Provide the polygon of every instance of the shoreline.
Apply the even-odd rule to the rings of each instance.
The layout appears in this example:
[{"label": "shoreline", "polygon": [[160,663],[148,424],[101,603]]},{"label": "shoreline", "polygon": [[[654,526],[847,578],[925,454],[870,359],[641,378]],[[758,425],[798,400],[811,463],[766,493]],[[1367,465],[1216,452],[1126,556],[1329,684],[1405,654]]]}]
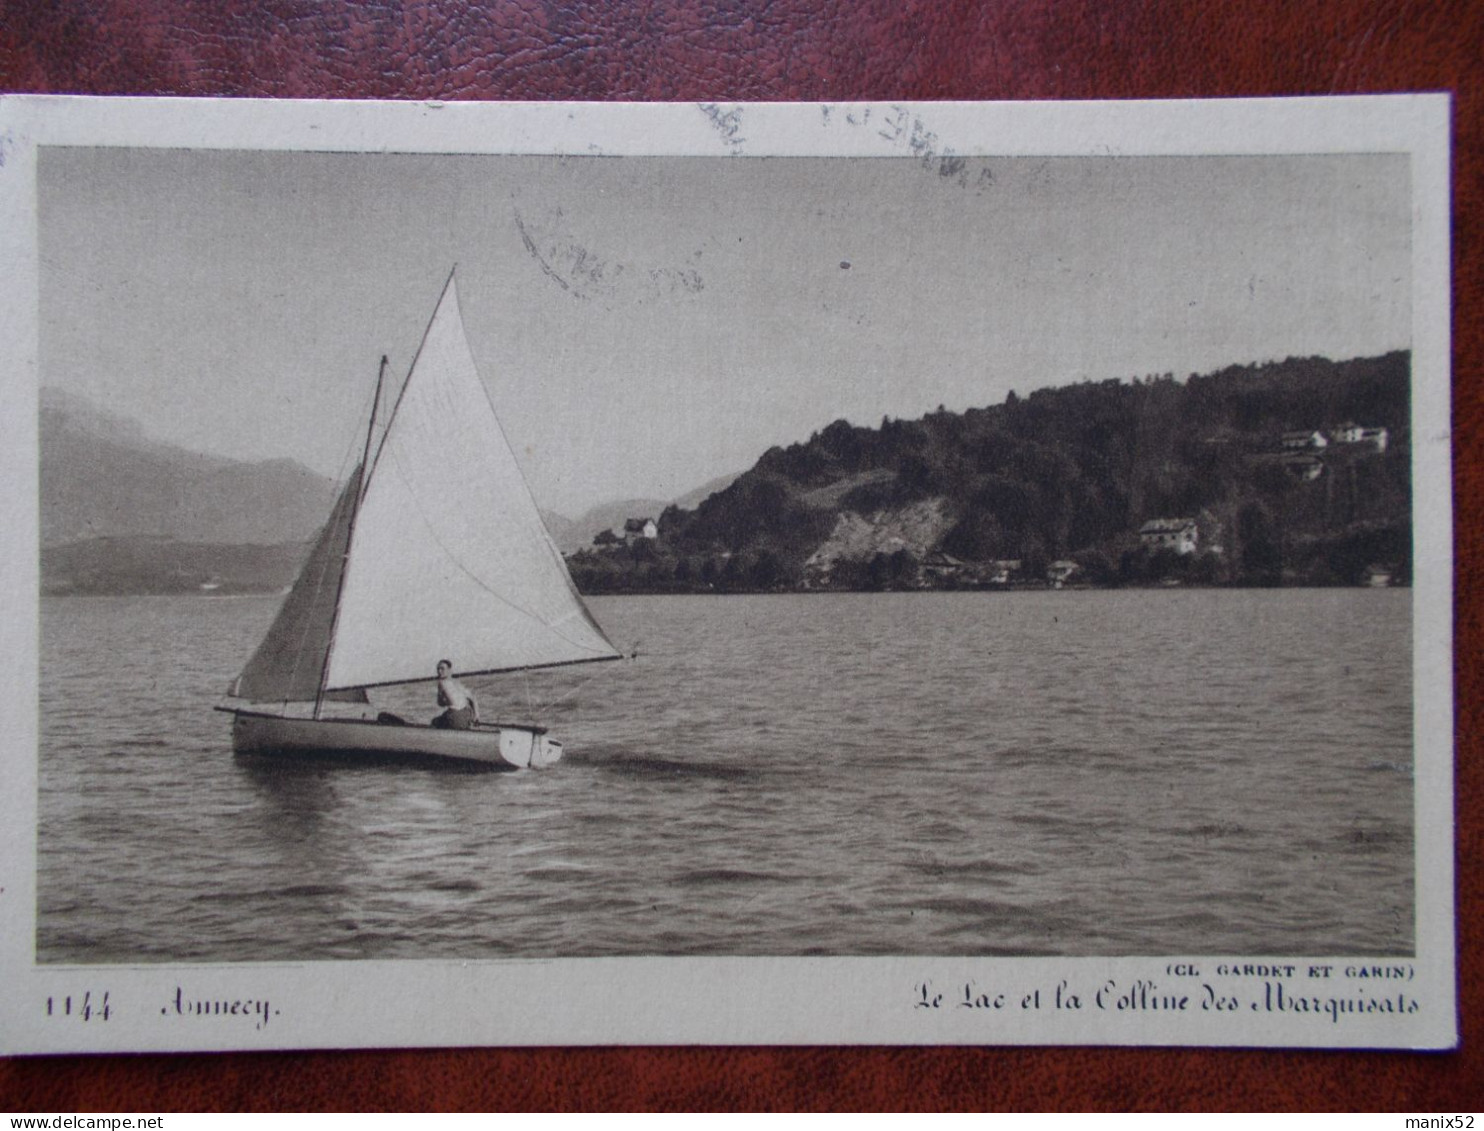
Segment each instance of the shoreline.
[{"label": "shoreline", "polygon": [[[1065,592],[1316,590],[1412,590],[1411,582],[1398,582],[1383,586],[1359,584],[1319,584],[1294,582],[1270,585],[1238,584],[1193,584],[1067,585],[1059,586],[1028,584],[996,586],[852,588],[848,587],[763,589],[759,588],[670,589],[658,588],[584,591],[582,597],[645,597],[798,596],[916,594],[991,594],[998,595]],[[40,590],[39,597],[49,599],[141,597],[168,598],[193,598],[211,601],[281,597],[285,594],[281,589],[241,590],[228,593],[178,590]]]}]

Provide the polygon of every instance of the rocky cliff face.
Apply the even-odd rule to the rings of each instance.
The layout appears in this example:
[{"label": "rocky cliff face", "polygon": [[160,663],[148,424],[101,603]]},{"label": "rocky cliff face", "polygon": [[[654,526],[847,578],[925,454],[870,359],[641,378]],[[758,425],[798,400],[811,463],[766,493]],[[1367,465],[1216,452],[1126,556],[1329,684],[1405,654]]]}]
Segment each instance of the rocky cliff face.
[{"label": "rocky cliff face", "polygon": [[953,523],[947,499],[941,496],[901,506],[877,509],[864,515],[850,510],[841,511],[830,534],[804,562],[805,574],[829,574],[840,562],[865,562],[878,554],[891,555],[905,550],[920,560],[938,546]]}]

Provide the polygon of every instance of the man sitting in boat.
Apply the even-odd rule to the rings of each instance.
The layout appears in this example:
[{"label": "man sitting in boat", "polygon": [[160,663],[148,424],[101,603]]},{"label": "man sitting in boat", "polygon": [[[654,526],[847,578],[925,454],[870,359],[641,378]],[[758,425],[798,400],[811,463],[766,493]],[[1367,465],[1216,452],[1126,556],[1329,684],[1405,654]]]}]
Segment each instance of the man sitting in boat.
[{"label": "man sitting in boat", "polygon": [[479,719],[477,702],[473,696],[460,682],[453,678],[451,661],[444,659],[437,663],[437,677],[438,685],[437,704],[448,709],[432,720],[432,726],[441,729],[470,730]]}]

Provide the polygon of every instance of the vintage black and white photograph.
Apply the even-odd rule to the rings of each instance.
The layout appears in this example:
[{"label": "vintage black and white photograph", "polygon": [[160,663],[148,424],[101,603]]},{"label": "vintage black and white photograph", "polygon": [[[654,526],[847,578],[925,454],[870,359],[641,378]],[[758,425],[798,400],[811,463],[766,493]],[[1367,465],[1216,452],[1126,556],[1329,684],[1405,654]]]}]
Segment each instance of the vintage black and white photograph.
[{"label": "vintage black and white photograph", "polygon": [[[505,986],[534,960],[598,980],[664,982],[666,966],[592,960],[925,959],[940,973],[870,990],[891,1039],[976,1040],[965,1028],[902,1035],[937,1009],[1207,1014],[1231,1001],[1243,1024],[1290,1025],[1292,1043],[1387,1043],[1390,1031],[1443,1033],[1452,998],[1426,999],[1417,980],[1451,980],[1451,949],[1428,936],[1452,911],[1424,891],[1444,826],[1419,835],[1420,811],[1447,813],[1448,719],[1429,718],[1420,670],[1449,670],[1446,635],[1427,644],[1419,624],[1447,624],[1447,451],[1422,450],[1447,421],[1446,348],[1419,341],[1423,298],[1446,309],[1446,251],[1419,249],[1418,217],[1442,199],[1419,186],[1417,154],[1386,145],[1127,147],[963,141],[926,106],[790,107],[788,146],[768,145],[747,107],[669,107],[652,125],[682,121],[702,143],[549,145],[508,123],[432,152],[385,142],[76,142],[35,145],[36,650],[33,970],[79,973],[95,1012],[110,968],[159,983],[143,1009],[158,1025],[216,1009],[287,1030],[288,993],[215,991],[189,971],[291,967],[300,979],[495,961]],[[1105,977],[1076,972],[1149,956],[1206,956]],[[794,982],[854,968],[792,962]],[[148,1042],[255,1040],[217,1031]]]}]

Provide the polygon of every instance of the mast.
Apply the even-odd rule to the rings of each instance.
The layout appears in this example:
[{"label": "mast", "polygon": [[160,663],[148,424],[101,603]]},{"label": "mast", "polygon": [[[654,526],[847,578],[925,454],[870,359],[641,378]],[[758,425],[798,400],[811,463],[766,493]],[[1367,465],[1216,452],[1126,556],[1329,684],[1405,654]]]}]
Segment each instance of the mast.
[{"label": "mast", "polygon": [[370,458],[378,412],[381,401],[385,374],[388,364],[388,356],[382,355],[360,469],[361,480],[358,487],[350,520],[347,538],[337,585],[336,598],[330,626],[329,639],[321,669],[313,716],[316,720],[321,718],[326,689],[326,684],[336,628],[339,620],[345,573],[348,568],[350,549],[353,544],[356,521],[369,479]]}]

